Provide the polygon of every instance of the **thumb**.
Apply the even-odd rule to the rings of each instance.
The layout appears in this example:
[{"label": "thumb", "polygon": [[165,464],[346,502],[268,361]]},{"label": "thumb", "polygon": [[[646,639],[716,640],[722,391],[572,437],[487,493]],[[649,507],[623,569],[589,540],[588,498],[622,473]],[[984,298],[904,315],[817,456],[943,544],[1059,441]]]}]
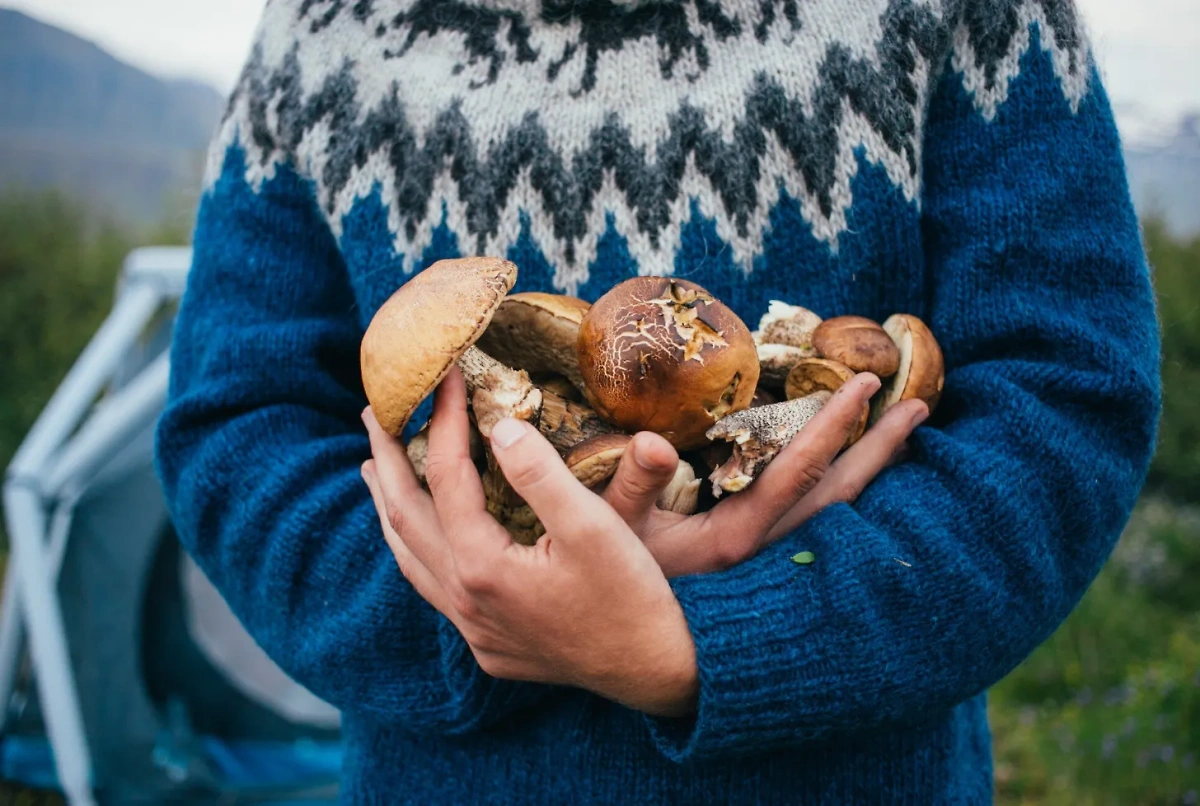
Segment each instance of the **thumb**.
[{"label": "thumb", "polygon": [[640,432],[634,436],[622,456],[616,472],[601,496],[620,516],[635,533],[640,533],[662,492],[673,479],[679,460],[678,454],[667,440],[651,432]]}]

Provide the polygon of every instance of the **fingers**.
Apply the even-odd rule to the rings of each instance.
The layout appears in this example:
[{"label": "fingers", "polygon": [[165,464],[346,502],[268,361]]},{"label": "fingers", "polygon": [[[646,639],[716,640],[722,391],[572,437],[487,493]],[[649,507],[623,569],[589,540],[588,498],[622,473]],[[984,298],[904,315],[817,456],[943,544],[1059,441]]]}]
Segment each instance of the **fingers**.
[{"label": "fingers", "polygon": [[506,417],[493,426],[491,437],[492,451],[504,475],[512,487],[532,508],[548,531],[563,534],[578,533],[580,524],[597,519],[609,520],[611,513],[597,504],[596,498],[573,475],[552,445],[530,423]]},{"label": "fingers", "polygon": [[928,407],[920,400],[909,400],[894,406],[857,442],[838,457],[817,486],[778,521],[768,536],[768,540],[774,540],[795,528],[831,503],[854,501],[882,470],[894,463],[905,451],[906,441],[914,429],[928,417]]},{"label": "fingers", "polygon": [[678,454],[668,441],[659,435],[649,432],[642,432],[635,435],[624,452],[615,474],[601,496],[636,533],[640,533],[647,519],[656,506],[657,499],[671,481],[678,466]]},{"label": "fingers", "polygon": [[[379,516],[384,537],[392,551],[401,572],[418,594],[444,615],[454,621],[456,615],[450,599],[442,585],[430,571],[409,549],[399,531],[394,527],[393,518],[386,514],[391,508],[387,501],[378,473],[378,462],[369,459],[362,467],[362,477],[369,490]],[[415,524],[411,527],[400,524],[403,532],[408,533],[410,529],[421,528]]]},{"label": "fingers", "polygon": [[860,373],[841,386],[824,406],[774,459],[747,490],[718,504],[713,510],[709,526],[720,534],[751,535],[763,540],[779,519],[817,486],[859,423],[863,408],[880,385],[879,379],[871,373]]},{"label": "fingers", "polygon": [[455,553],[462,551],[472,554],[505,547],[508,540],[492,540],[498,536],[495,522],[486,509],[486,504],[480,475],[470,456],[466,387],[460,371],[454,367],[435,391],[434,407],[430,422],[426,464],[426,478],[437,514]]}]

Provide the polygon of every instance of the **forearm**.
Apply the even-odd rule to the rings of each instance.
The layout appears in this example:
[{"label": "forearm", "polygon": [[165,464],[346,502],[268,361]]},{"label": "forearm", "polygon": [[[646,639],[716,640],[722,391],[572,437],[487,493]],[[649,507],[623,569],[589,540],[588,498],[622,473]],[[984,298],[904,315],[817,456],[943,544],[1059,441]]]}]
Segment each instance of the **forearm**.
[{"label": "forearm", "polygon": [[494,680],[482,674],[459,634],[417,595],[399,573],[358,470],[371,453],[359,414],[366,403],[358,373],[357,348],[362,333],[340,255],[304,184],[284,165],[256,192],[242,179],[243,169],[234,151],[222,175],[202,201],[195,236],[194,263],[176,325],[169,400],[158,430],[156,456],[169,507],[180,538],[257,641],[286,672],[340,709],[406,726],[454,731],[470,730],[511,711],[542,688]]},{"label": "forearm", "polygon": [[[944,76],[931,109],[925,149],[924,239],[931,279],[925,317],[946,353],[945,393],[933,419],[913,435],[908,460],[880,475],[853,506],[833,505],[751,561],[721,574],[683,578],[674,584],[696,641],[701,687],[697,716],[681,722],[650,722],[662,750],[676,760],[757,751],[889,725],[914,725],[982,691],[1006,675],[1063,621],[1107,558],[1134,504],[1152,454],[1159,407],[1158,340],[1152,288],[1127,190],[1115,128],[1098,77],[1077,111],[1069,110],[1045,53],[1032,54],[996,121],[983,121],[952,70]],[[798,567],[788,559],[802,549],[814,552],[816,563]]]}]

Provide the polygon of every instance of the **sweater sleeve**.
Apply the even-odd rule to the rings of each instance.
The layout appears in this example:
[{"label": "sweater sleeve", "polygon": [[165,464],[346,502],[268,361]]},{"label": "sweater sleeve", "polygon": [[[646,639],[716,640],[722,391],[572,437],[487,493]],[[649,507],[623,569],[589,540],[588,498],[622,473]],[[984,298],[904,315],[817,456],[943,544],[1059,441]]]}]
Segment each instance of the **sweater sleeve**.
[{"label": "sweater sleeve", "polygon": [[359,467],[371,452],[359,414],[366,404],[359,374],[358,349],[363,330],[339,249],[314,200],[311,187],[283,163],[254,191],[245,180],[245,156],[237,145],[229,148],[221,175],[201,200],[194,239],[194,260],[177,317],[168,402],[157,431],[156,460],[178,537],[261,646],[293,678],[342,711],[416,730],[469,731],[488,724],[535,698],[537,686],[495,680],[482,673],[457,630],[419,596],[403,578],[385,542]]},{"label": "sweater sleeve", "polygon": [[[765,751],[862,731],[917,725],[977,695],[1006,676],[1063,622],[1105,562],[1133,508],[1152,455],[1160,402],[1157,319],[1148,270],[1129,196],[1119,141],[1105,93],[1092,66],[1089,90],[1074,111],[1034,28],[1032,42],[993,119],[977,109],[960,73],[948,67],[934,90],[924,141],[923,235],[929,281],[926,320],[944,348],[947,370],[944,395],[936,414],[913,435],[910,459],[880,475],[852,505],[834,505],[748,562],[722,573],[682,578],[673,583],[697,644],[700,690],[696,715],[686,720],[646,719],[662,753],[678,762]],[[816,562],[799,566],[788,558],[807,549]]]}]

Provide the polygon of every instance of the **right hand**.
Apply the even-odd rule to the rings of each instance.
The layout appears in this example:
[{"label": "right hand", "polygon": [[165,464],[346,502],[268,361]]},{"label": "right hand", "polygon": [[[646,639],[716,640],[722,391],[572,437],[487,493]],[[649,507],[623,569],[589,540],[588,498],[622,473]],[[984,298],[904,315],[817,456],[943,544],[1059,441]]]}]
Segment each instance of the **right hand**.
[{"label": "right hand", "polygon": [[822,409],[773,460],[749,488],[721,500],[709,511],[689,516],[659,509],[655,502],[674,474],[679,459],[675,450],[662,436],[649,432],[637,433],[623,456],[617,471],[602,495],[646,545],[668,578],[724,570],[748,559],[831,504],[852,502],[880,472],[902,456],[908,436],[928,415],[927,405],[918,400],[905,401],[892,408],[850,448],[840,451],[860,418],[861,410],[880,385],[876,376],[862,372],[843,385]]}]

